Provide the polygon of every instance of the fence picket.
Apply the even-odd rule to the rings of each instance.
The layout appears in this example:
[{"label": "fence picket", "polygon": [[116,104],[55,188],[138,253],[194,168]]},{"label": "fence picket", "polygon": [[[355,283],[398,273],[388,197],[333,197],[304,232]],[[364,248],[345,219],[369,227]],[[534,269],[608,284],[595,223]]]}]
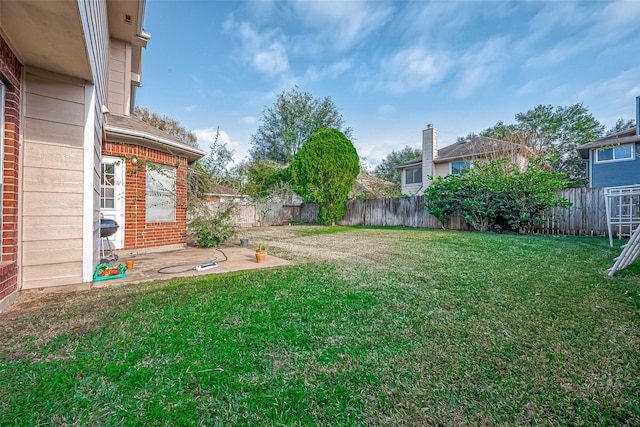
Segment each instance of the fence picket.
[{"label": "fence picket", "polygon": [[[550,210],[547,222],[534,232],[544,234],[587,235],[607,235],[605,200],[603,188],[575,188],[560,190],[555,194],[572,202],[572,206],[568,208],[554,208]],[[400,226],[438,229],[442,228],[440,222],[426,211],[424,195],[404,198],[357,200],[347,201],[345,205],[346,212],[344,218],[338,223],[342,225],[383,226]],[[240,204],[234,220],[240,226],[269,225],[277,225],[286,224],[290,221],[299,221],[305,223],[318,223],[318,204],[306,203],[301,205],[267,204],[250,204]],[[470,230],[471,228],[461,216],[455,214],[446,226],[449,230]]]}]

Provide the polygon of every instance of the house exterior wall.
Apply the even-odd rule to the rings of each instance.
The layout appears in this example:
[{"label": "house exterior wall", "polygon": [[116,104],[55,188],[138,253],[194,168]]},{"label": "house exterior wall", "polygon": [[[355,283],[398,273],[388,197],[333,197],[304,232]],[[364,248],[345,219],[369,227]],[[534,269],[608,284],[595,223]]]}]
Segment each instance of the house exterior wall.
[{"label": "house exterior wall", "polygon": [[109,77],[108,86],[108,107],[111,113],[122,115],[130,115],[129,109],[131,93],[131,75],[130,71],[131,65],[131,44],[119,40],[111,39],[109,47],[109,68],[108,73]]},{"label": "house exterior wall", "polygon": [[[407,170],[412,170],[419,167],[422,171],[422,165],[419,163],[405,169],[400,169],[401,183],[401,194],[413,195],[417,193],[423,186],[422,182],[417,183],[413,183],[407,184],[406,181],[406,174]],[[424,180],[424,176],[422,179]]]},{"label": "house exterior wall", "polygon": [[635,143],[635,159],[602,163],[596,163],[595,160],[597,149],[592,149],[589,154],[590,172],[590,187],[594,188],[616,186],[640,184],[640,143]]},{"label": "house exterior wall", "polygon": [[25,73],[23,150],[22,183],[22,263],[21,276],[23,289],[81,283],[83,279],[83,214],[85,167],[85,81],[57,75],[41,70],[28,68]]},{"label": "house exterior wall", "polygon": [[84,135],[84,145],[85,149],[83,154],[84,168],[83,183],[84,187],[83,216],[83,259],[82,278],[84,282],[92,280],[93,271],[100,258],[100,219],[101,155],[102,136],[105,120],[101,107],[107,103],[109,44],[109,33],[107,7],[107,0],[79,0],[78,4],[83,30],[86,35],[85,41],[93,78],[91,84],[85,84]]},{"label": "house exterior wall", "polygon": [[439,163],[434,165],[434,176],[437,177],[441,176],[445,176],[449,174],[450,166],[450,162],[446,162],[448,163]]},{"label": "house exterior wall", "polygon": [[[124,144],[112,141],[108,141],[103,144],[103,155],[108,156],[121,157],[125,162],[125,201],[124,250],[136,250],[186,244],[187,194],[187,159],[182,157],[134,144]],[[146,222],[146,168],[144,164],[148,162],[176,167],[176,222]],[[131,162],[134,155],[137,163]]]},{"label": "house exterior wall", "polygon": [[0,313],[8,308],[17,293],[18,287],[19,220],[19,169],[21,120],[22,74],[22,65],[5,41],[0,36],[0,72],[5,80],[6,96],[5,94],[4,138],[3,180],[1,229],[2,235],[2,242],[0,266]]}]

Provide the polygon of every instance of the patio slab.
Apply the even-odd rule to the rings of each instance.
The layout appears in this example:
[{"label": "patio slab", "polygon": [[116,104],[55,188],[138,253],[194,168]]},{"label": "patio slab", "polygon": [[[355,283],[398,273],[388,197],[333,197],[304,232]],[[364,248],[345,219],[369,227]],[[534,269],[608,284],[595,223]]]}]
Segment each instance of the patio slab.
[{"label": "patio slab", "polygon": [[[214,248],[201,248],[187,247],[177,250],[162,252],[134,253],[123,251],[116,251],[119,260],[111,263],[112,265],[123,264],[130,260],[135,262],[133,268],[125,273],[127,277],[93,282],[91,288],[125,285],[160,280],[165,280],[177,277],[203,276],[245,270],[258,269],[289,265],[290,261],[275,257],[269,254],[264,263],[256,263],[255,250],[241,247],[222,248],[218,251]],[[201,271],[196,271],[196,266],[212,263],[216,262],[219,266]]]}]

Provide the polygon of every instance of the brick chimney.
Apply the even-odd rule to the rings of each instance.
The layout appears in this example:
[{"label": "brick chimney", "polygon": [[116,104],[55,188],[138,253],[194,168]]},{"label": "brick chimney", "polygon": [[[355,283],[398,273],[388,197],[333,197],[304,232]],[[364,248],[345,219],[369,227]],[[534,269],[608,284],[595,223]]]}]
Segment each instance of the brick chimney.
[{"label": "brick chimney", "polygon": [[430,184],[430,182],[427,177],[435,175],[434,161],[437,157],[438,146],[437,141],[437,130],[432,124],[428,124],[427,129],[423,130],[422,153],[422,165],[423,189]]}]

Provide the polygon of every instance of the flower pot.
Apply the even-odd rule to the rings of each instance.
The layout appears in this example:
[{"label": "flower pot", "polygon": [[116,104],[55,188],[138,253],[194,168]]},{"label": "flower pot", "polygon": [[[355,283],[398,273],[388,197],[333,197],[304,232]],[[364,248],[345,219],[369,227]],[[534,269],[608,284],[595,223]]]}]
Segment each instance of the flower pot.
[{"label": "flower pot", "polygon": [[259,264],[260,263],[264,262],[266,258],[267,252],[266,250],[256,250],[256,260]]},{"label": "flower pot", "polygon": [[243,247],[247,247],[249,242],[249,239],[243,238],[241,238],[240,241],[241,246]]}]

